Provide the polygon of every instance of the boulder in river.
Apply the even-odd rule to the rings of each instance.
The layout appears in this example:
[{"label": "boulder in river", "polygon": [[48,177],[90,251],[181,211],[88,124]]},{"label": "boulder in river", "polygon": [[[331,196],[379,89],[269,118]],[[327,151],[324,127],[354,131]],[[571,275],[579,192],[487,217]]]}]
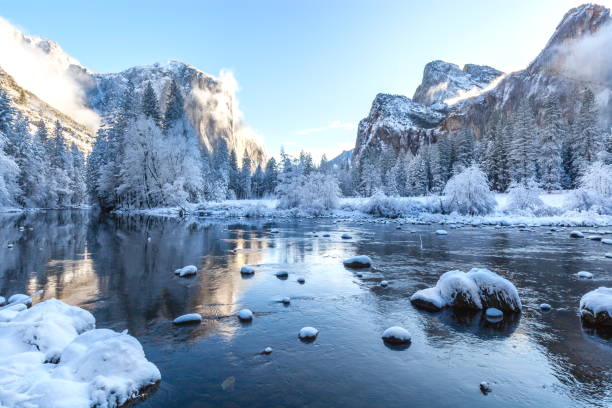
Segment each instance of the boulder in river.
[{"label": "boulder in river", "polygon": [[582,319],[586,324],[594,326],[599,326],[612,329],[612,288],[600,287],[587,293],[580,299],[580,314]]},{"label": "boulder in river", "polygon": [[371,266],[372,262],[371,258],[365,255],[359,255],[344,260],[343,262],[344,266],[352,268],[366,268]]}]

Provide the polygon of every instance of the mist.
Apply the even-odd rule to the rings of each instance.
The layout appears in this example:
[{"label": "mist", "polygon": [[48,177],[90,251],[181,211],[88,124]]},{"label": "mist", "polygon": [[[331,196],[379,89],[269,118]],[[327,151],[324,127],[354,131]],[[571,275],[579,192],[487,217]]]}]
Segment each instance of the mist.
[{"label": "mist", "polygon": [[58,110],[91,129],[96,130],[100,123],[100,118],[94,111],[86,107],[84,91],[80,85],[68,70],[71,64],[80,65],[76,60],[64,53],[58,45],[50,41],[38,37],[26,35],[7,20],[0,18],[0,65],[20,86],[33,93],[42,100]]}]

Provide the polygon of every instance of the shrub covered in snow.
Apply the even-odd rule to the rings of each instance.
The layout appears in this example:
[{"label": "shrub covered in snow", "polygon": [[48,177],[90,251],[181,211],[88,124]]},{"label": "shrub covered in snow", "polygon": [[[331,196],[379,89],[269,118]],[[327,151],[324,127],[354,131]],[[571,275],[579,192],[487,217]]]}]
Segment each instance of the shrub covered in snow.
[{"label": "shrub covered in snow", "polygon": [[519,211],[533,213],[545,206],[540,197],[542,191],[533,179],[529,179],[524,183],[513,182],[510,186],[508,192],[508,199],[507,210],[511,212],[515,212]]},{"label": "shrub covered in snow", "polygon": [[383,191],[379,190],[361,205],[360,211],[378,217],[391,218],[410,217],[415,216],[425,211],[425,207],[417,201],[412,199],[386,196]]},{"label": "shrub covered in snow", "polygon": [[580,188],[573,192],[568,203],[568,209],[577,210],[589,210],[597,212],[601,214],[612,214],[612,164],[604,164],[601,162],[595,162],[587,168],[580,180]]},{"label": "shrub covered in snow", "polygon": [[340,191],[337,180],[333,175],[318,173],[312,173],[308,175],[296,175],[292,177],[286,177],[277,187],[276,191],[279,199],[278,208],[285,209],[298,208],[308,213],[315,215],[320,215],[330,210],[337,208],[339,203]]},{"label": "shrub covered in snow", "polygon": [[417,291],[410,299],[415,306],[430,310],[436,311],[446,307],[451,307],[463,309],[477,309],[496,308],[505,312],[517,312],[521,310],[522,306],[518,293],[514,285],[504,278],[486,269],[474,268],[467,273],[457,270],[446,272],[440,277],[435,287]]},{"label": "shrub covered in snow", "polygon": [[494,193],[489,189],[487,178],[483,171],[475,163],[460,173],[452,177],[448,182],[444,190],[445,198],[443,204],[444,209],[446,213],[457,212],[464,215],[482,215],[491,213],[496,205]]}]

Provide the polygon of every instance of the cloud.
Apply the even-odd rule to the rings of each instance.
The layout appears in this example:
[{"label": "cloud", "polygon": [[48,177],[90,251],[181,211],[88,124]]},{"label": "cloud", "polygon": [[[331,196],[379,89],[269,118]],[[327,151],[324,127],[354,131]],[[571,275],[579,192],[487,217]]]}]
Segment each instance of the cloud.
[{"label": "cloud", "polygon": [[298,135],[307,135],[315,133],[319,133],[331,130],[341,129],[351,131],[355,131],[357,126],[353,123],[347,122],[343,122],[338,120],[334,120],[327,125],[322,127],[310,128],[299,130],[295,132]]},{"label": "cloud", "polygon": [[71,65],[81,66],[77,61],[69,56],[55,43],[38,37],[26,35],[5,19],[0,18],[0,66],[15,79],[17,83],[50,105],[93,130],[99,126],[100,120],[97,114],[86,106],[83,88],[69,70]]}]

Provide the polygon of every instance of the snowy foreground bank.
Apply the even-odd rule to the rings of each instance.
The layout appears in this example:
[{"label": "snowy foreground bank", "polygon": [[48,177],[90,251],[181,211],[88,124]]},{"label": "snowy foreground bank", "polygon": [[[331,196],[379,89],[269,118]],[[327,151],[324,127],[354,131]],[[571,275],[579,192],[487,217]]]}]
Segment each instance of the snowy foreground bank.
[{"label": "snowy foreground bank", "polygon": [[118,211],[119,214],[142,214],[167,217],[179,217],[184,210],[190,215],[196,216],[226,218],[244,217],[251,218],[306,218],[323,217],[349,219],[365,221],[379,221],[383,219],[392,219],[400,223],[473,224],[498,225],[557,226],[612,226],[612,215],[603,215],[593,211],[583,211],[567,210],[567,203],[571,196],[571,192],[541,194],[542,207],[535,210],[510,210],[508,203],[508,194],[495,194],[497,205],[495,211],[488,215],[476,216],[469,216],[457,214],[442,214],[434,210],[441,198],[436,196],[416,197],[386,197],[382,200],[375,197],[365,198],[341,198],[337,209],[321,211],[305,208],[279,209],[277,199],[245,200],[229,200],[188,206],[184,209],[173,207],[126,211]]},{"label": "snowy foreground bank", "polygon": [[162,376],[156,366],[147,360],[140,343],[132,336],[106,329],[95,329],[95,320],[92,314],[81,308],[70,306],[56,299],[49,299],[28,309],[21,303],[0,311],[0,408],[47,408],[56,407],[87,408],[91,407],[110,408],[117,407],[138,396],[143,389],[158,382]]}]

